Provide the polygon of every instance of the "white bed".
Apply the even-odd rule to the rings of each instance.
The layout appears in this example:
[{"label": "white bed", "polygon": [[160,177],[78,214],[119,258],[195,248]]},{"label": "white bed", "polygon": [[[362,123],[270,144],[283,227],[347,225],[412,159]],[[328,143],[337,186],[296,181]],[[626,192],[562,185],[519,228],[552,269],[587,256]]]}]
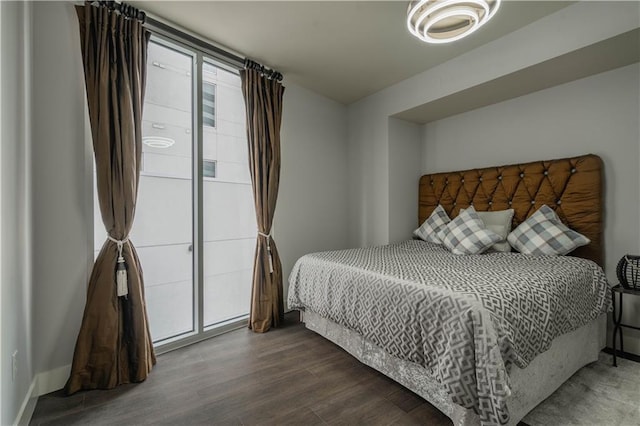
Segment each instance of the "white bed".
[{"label": "white bed", "polygon": [[598,359],[598,353],[605,345],[606,314],[610,308],[610,290],[604,273],[598,265],[602,264],[602,160],[593,154],[574,158],[427,175],[420,179],[419,224],[440,204],[452,218],[463,208],[472,205],[480,211],[514,208],[513,226],[517,226],[543,204],[551,205],[563,222],[590,239],[591,243],[568,256],[529,257],[515,253],[502,253],[474,256],[455,256],[440,246],[424,242],[410,241],[384,246],[310,254],[298,260],[290,276],[289,307],[300,310],[307,327],[342,347],[359,360],[388,376],[429,401],[459,425],[517,424],[527,413],[552,393],[581,367]]},{"label": "white bed", "polygon": [[458,424],[515,424],[532,408],[549,395],[579,368],[596,359],[604,343],[605,314],[610,306],[609,287],[603,272],[594,262],[580,258],[553,256],[536,257],[512,253],[499,253],[471,256],[456,256],[437,244],[413,240],[385,246],[309,254],[299,259],[290,274],[289,307],[301,310],[307,327],[341,346],[361,361],[387,375],[428,400]]}]

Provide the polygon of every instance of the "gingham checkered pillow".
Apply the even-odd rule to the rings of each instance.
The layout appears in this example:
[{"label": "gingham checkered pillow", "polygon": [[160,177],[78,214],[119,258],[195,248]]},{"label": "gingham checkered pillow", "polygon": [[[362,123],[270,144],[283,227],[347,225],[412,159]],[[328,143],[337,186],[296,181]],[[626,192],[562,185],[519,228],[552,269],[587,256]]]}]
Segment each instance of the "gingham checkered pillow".
[{"label": "gingham checkered pillow", "polygon": [[459,215],[438,232],[438,236],[446,247],[453,253],[458,255],[479,254],[483,252],[502,239],[502,237],[494,232],[485,228],[484,224],[477,214],[473,206],[461,211]]},{"label": "gingham checkered pillow", "polygon": [[508,235],[508,241],[512,247],[521,253],[531,255],[565,255],[577,248],[591,243],[589,239],[581,234],[572,230],[563,224],[555,212],[548,205],[543,205],[532,215]]},{"label": "gingham checkered pillow", "polygon": [[442,206],[438,205],[429,217],[424,221],[420,227],[413,231],[413,235],[425,241],[441,244],[442,243],[441,239],[437,236],[438,232],[451,221],[451,220]]}]

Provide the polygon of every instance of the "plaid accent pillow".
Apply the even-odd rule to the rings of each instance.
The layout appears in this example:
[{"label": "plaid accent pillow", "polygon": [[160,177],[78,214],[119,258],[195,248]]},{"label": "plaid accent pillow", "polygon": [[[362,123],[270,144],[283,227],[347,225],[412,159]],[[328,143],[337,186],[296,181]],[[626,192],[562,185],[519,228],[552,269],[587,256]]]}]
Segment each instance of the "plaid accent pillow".
[{"label": "plaid accent pillow", "polygon": [[555,212],[548,205],[543,205],[537,211],[510,233],[507,239],[513,248],[521,253],[531,255],[565,255],[577,248],[591,243],[589,239],[581,234],[572,230],[563,224]]},{"label": "plaid accent pillow", "polygon": [[413,235],[425,241],[442,244],[441,240],[437,235],[438,232],[451,221],[451,220],[442,206],[438,205],[427,219],[423,223],[420,227],[413,231]]},{"label": "plaid accent pillow", "polygon": [[494,232],[485,228],[484,224],[473,207],[471,205],[468,209],[462,210],[458,216],[438,232],[438,236],[446,247],[453,253],[458,255],[475,254],[480,254],[502,239],[502,237]]}]

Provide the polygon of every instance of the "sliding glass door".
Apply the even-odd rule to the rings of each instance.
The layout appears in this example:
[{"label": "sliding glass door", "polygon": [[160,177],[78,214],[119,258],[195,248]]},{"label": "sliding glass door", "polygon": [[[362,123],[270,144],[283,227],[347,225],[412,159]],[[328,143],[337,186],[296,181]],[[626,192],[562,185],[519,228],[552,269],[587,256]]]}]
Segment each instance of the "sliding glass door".
[{"label": "sliding glass door", "polygon": [[203,190],[204,206],[203,223],[204,245],[204,324],[207,328],[228,323],[246,317],[249,311],[253,254],[255,248],[256,224],[249,171],[244,108],[239,75],[216,66],[212,60],[206,58],[203,67],[202,87],[203,107]]},{"label": "sliding glass door", "polygon": [[[143,137],[142,168],[134,226],[130,238],[135,242],[144,272],[145,290],[152,339],[160,351],[204,338],[245,323],[249,310],[252,266],[256,227],[248,163],[244,108],[238,73],[195,50],[187,48],[175,42],[152,37],[148,52],[147,84],[143,115]],[[96,201],[94,222],[96,251],[100,249],[106,236]]]},{"label": "sliding glass door", "polygon": [[142,166],[135,221],[131,237],[137,246],[144,273],[146,298],[153,342],[159,342],[196,331],[194,298],[197,294],[194,288],[193,253],[194,231],[193,214],[193,186],[194,98],[193,94],[194,54],[176,47],[151,41],[148,52],[147,84],[143,114],[143,143]]}]

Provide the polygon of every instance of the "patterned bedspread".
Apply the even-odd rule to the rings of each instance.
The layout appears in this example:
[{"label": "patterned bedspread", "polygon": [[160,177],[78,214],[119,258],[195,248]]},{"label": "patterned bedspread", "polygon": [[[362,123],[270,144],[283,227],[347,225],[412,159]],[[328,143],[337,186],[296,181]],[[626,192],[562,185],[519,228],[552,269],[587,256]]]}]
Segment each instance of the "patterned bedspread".
[{"label": "patterned bedspread", "polygon": [[505,424],[510,419],[505,400],[510,394],[509,372],[512,364],[524,369],[537,355],[549,348],[553,338],[581,327],[609,309],[610,299],[607,280],[601,268],[591,261],[573,257],[535,257],[512,253],[496,253],[471,256],[454,255],[439,245],[416,240],[391,245],[309,254],[299,259],[291,272],[288,302],[290,308],[311,310],[360,334],[394,356],[420,364],[447,389],[454,403],[477,411],[483,424]]}]

